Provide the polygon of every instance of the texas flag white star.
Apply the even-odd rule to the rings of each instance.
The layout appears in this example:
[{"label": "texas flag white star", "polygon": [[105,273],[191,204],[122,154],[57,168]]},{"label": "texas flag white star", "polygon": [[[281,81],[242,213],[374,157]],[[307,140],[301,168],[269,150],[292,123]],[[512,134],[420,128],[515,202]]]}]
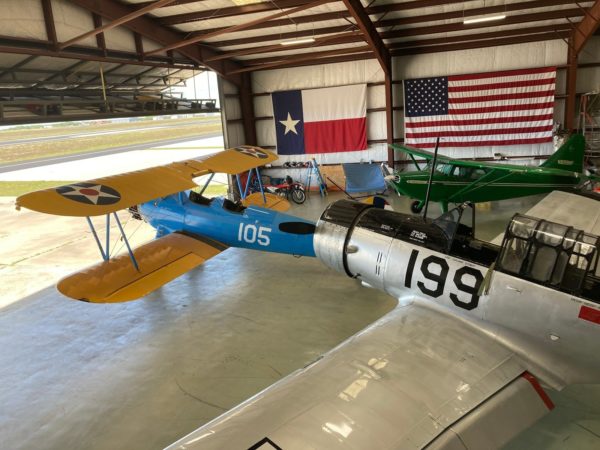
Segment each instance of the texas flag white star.
[{"label": "texas flag white star", "polygon": [[97,205],[101,198],[120,198],[119,196],[111,194],[106,192],[102,192],[102,185],[98,185],[86,186],[80,186],[74,185],[68,186],[74,190],[62,193],[63,196],[82,196],[86,198],[91,204]]},{"label": "texas flag white star", "polygon": [[289,112],[288,112],[287,116],[287,120],[280,120],[279,122],[285,126],[285,131],[284,135],[291,131],[295,134],[298,134],[296,130],[296,125],[301,121],[299,120],[293,120]]}]

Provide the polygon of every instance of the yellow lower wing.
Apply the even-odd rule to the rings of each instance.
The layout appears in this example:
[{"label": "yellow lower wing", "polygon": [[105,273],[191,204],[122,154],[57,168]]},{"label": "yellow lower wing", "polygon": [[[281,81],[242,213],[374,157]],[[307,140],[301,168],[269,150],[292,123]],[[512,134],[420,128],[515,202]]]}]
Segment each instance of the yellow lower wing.
[{"label": "yellow lower wing", "polygon": [[284,212],[288,210],[291,206],[289,202],[284,198],[280,196],[270,193],[264,193],[264,197],[260,192],[249,194],[242,202],[244,206],[250,206],[252,205],[270,209],[280,212]]},{"label": "yellow lower wing", "polygon": [[202,241],[192,237],[177,233],[173,233],[150,242],[135,249],[134,254],[140,270],[136,270],[128,254],[124,254],[107,261],[98,264],[62,279],[57,286],[58,290],[66,296],[78,300],[96,303],[112,303],[130,301],[144,296],[216,255],[228,247],[215,241]]}]

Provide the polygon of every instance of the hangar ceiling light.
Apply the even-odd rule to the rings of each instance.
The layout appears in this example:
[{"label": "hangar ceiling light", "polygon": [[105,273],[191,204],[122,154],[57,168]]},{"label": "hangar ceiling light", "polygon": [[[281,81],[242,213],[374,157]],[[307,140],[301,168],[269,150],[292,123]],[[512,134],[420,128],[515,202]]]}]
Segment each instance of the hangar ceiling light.
[{"label": "hangar ceiling light", "polygon": [[232,0],[233,3],[238,6],[243,6],[253,4],[260,3],[263,1],[261,0]]},{"label": "hangar ceiling light", "polygon": [[289,40],[281,41],[280,44],[285,46],[292,45],[310,43],[316,42],[314,37],[307,37],[309,38],[304,38],[292,40]]},{"label": "hangar ceiling light", "polygon": [[463,22],[465,24],[470,24],[474,23],[492,21],[506,19],[506,14],[502,14],[500,15],[485,16],[469,19],[464,19]]},{"label": "hangar ceiling light", "polygon": [[[463,10],[463,24],[469,24],[492,21],[501,20],[506,18],[506,5],[504,5],[505,11],[498,14],[489,14],[481,15],[468,19],[464,17],[465,10]],[[487,7],[486,6],[486,2],[487,1],[483,0],[483,8]]]}]

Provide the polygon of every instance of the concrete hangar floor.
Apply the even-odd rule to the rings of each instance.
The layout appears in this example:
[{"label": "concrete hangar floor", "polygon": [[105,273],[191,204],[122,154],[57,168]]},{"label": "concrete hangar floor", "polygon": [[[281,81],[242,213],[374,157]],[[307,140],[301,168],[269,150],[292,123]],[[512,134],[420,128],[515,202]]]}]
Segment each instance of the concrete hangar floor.
[{"label": "concrete hangar floor", "polygon": [[[391,310],[397,301],[380,292],[364,288],[354,281],[325,268],[317,260],[236,249],[230,249],[140,301],[122,304],[96,305],[69,300],[42,282],[37,293],[0,308],[0,449],[160,449],[317,357]],[[24,223],[32,232],[20,255],[33,262],[19,274],[30,283],[36,283],[30,272],[40,270],[71,271],[88,264],[96,249],[81,220],[39,216],[21,222],[8,201],[0,204],[0,229],[4,232],[3,243],[10,242],[10,233],[23,233]],[[600,435],[600,385],[573,386],[551,396],[558,407],[534,427],[512,441],[506,449],[595,449]],[[478,211],[478,237],[490,240],[501,232],[514,211],[526,212],[540,197],[494,203],[489,211]],[[313,193],[303,206],[295,206],[291,213],[316,220],[327,203],[344,196],[336,192],[323,199]],[[396,210],[409,212],[409,200],[388,196]],[[438,212],[437,206],[431,208],[433,216]]]}]

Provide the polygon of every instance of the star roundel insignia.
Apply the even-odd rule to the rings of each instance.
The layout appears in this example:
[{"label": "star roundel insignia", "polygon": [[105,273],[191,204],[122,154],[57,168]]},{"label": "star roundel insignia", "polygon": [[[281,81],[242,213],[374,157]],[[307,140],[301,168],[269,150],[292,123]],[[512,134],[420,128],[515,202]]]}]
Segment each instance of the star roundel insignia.
[{"label": "star roundel insignia", "polygon": [[71,185],[63,186],[56,188],[56,192],[68,199],[87,204],[98,205],[108,205],[116,203],[121,199],[119,192],[114,189],[104,185],[91,183],[79,183]]},{"label": "star roundel insignia", "polygon": [[240,146],[235,148],[235,150],[241,153],[246,154],[252,156],[256,158],[264,159],[268,158],[268,155],[263,151],[257,148],[249,146]]}]

